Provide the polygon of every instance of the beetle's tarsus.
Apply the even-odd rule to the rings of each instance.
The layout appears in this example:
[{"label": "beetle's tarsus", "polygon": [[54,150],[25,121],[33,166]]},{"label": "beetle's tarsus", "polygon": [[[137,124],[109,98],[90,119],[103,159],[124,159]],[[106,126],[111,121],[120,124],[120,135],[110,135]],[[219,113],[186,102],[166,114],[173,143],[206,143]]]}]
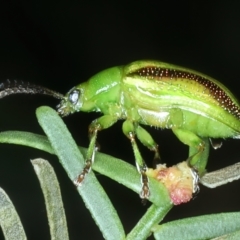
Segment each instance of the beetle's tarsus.
[{"label": "beetle's tarsus", "polygon": [[74,185],[77,187],[80,186],[85,178],[86,175],[91,171],[92,163],[93,163],[92,159],[90,159],[85,162],[85,166],[82,171],[74,181]]},{"label": "beetle's tarsus", "polygon": [[147,169],[146,165],[142,167],[140,167],[140,168],[141,179],[142,187],[141,191],[140,196],[142,199],[148,199],[150,195],[149,183],[148,178],[146,174]]},{"label": "beetle's tarsus", "polygon": [[[144,181],[144,183],[142,185],[142,189],[140,195],[141,198],[144,199],[148,199],[150,195],[150,191],[148,182],[148,178],[145,176],[147,175],[143,176],[142,177],[142,181]],[[144,179],[145,178],[147,179]]]}]

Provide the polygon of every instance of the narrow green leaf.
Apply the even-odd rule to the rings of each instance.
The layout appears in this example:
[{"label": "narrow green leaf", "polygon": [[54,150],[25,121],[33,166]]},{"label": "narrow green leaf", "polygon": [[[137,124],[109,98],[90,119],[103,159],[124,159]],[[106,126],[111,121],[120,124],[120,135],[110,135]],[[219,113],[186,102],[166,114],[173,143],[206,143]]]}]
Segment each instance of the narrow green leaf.
[{"label": "narrow green leaf", "polygon": [[49,222],[51,239],[54,240],[63,240],[61,239],[67,240],[69,239],[66,219],[59,185],[56,175],[53,169],[49,163],[45,160],[38,158],[40,159],[35,159],[31,161],[40,183],[44,196],[47,211],[48,221]]},{"label": "narrow green leaf", "polygon": [[155,238],[159,240],[166,240],[164,239],[173,240],[194,240],[209,239],[231,233],[240,230],[240,212],[235,212],[233,213],[225,213],[215,214],[189,218],[184,219],[170,222],[162,225],[157,226],[153,229]]},{"label": "narrow green leaf", "polygon": [[19,217],[10,199],[3,189],[1,187],[0,190],[0,223],[4,236],[6,240],[22,240],[27,239],[22,225]]},{"label": "narrow green leaf", "polygon": [[[65,169],[70,178],[70,179],[74,180],[83,168],[84,164],[84,160],[80,153],[78,148],[73,139],[62,120],[54,110],[48,107],[42,107],[37,109],[37,116],[38,120],[44,131],[48,137],[54,150],[58,156],[61,163]],[[92,172],[90,172],[81,187],[77,188],[91,214],[106,239],[123,239],[125,235],[122,225],[116,212],[105,192],[97,180]]]},{"label": "narrow green leaf", "polygon": [[45,151],[51,154],[55,154],[55,153],[49,141],[46,136],[43,136],[41,135],[28,132],[18,131],[5,131],[0,133],[0,143],[4,143],[21,145],[26,146],[32,147],[37,149]]},{"label": "narrow green leaf", "polygon": [[[141,192],[140,176],[135,167],[124,161],[117,158],[110,157],[109,155],[97,153],[96,156],[96,160],[93,166],[93,169],[102,174],[118,182],[131,189],[137,193]],[[172,204],[167,190],[165,186],[154,179],[149,179],[150,193],[149,200],[158,206],[164,207],[165,205],[167,207]]]},{"label": "narrow green leaf", "polygon": [[134,240],[138,239],[139,240],[143,240],[147,238],[151,232],[152,227],[156,225],[160,222],[162,221],[165,216],[170,210],[172,207],[172,206],[169,202],[168,206],[160,207],[153,204],[151,205],[145,214],[140,220],[130,233],[127,236],[126,240]]},{"label": "narrow green leaf", "polygon": [[[98,172],[120,183],[129,188],[137,193],[141,191],[140,177],[135,167],[128,163],[120,159],[101,153],[96,153],[95,161],[93,165],[93,169]],[[26,132],[12,131],[0,132],[0,143],[7,143],[18,144],[36,148],[45,151],[49,153],[55,153],[51,146],[48,140],[45,136],[38,135],[33,133]],[[165,187],[154,179],[149,179],[150,185],[150,190],[151,194],[149,200],[153,202],[156,205],[162,207],[166,206],[168,208],[170,201],[168,192]],[[79,148],[84,157],[85,157],[87,149],[79,146]]]}]

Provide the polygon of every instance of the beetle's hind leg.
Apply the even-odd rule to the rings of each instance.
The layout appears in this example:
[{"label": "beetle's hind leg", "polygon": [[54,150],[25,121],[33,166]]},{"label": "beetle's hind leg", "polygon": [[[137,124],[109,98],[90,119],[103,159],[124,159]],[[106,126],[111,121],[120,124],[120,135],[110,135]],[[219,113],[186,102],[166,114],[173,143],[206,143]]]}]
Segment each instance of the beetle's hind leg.
[{"label": "beetle's hind leg", "polygon": [[189,146],[189,156],[187,160],[188,163],[190,167],[194,168],[198,173],[201,176],[205,173],[205,169],[207,164],[209,152],[209,146],[210,148],[209,139],[207,138],[202,138],[198,136],[194,133],[190,131],[178,128],[172,128],[173,131],[180,141]]}]

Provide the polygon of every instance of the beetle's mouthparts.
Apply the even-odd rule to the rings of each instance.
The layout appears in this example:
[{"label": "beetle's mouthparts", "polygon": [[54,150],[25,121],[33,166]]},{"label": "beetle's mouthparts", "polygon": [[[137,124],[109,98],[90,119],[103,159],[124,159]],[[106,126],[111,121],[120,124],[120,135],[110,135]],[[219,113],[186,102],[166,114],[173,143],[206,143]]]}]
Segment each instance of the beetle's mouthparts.
[{"label": "beetle's mouthparts", "polygon": [[66,116],[65,115],[64,112],[64,108],[61,107],[61,104],[60,104],[56,106],[58,114],[62,117]]},{"label": "beetle's mouthparts", "polygon": [[61,103],[56,106],[58,114],[62,117],[64,117],[70,114],[70,112],[67,107],[66,104],[66,103],[65,99],[64,99],[60,102]]}]

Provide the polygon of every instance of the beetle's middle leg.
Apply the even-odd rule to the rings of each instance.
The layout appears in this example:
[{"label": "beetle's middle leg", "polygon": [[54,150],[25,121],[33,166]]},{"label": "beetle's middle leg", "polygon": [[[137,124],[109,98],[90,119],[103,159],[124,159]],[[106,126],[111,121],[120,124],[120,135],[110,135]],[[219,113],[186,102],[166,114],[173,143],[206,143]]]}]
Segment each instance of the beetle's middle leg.
[{"label": "beetle's middle leg", "polygon": [[148,178],[146,174],[147,168],[147,166],[145,162],[142,157],[137,145],[135,137],[136,131],[136,127],[135,127],[133,122],[129,120],[125,120],[127,121],[124,121],[123,126],[122,125],[123,132],[130,140],[132,145],[136,163],[136,166],[138,171],[141,175],[141,177],[142,189],[140,193],[140,197],[143,199],[147,199],[149,197],[150,193],[149,187]]},{"label": "beetle's middle leg", "polygon": [[158,145],[153,139],[151,135],[143,128],[138,124],[135,126],[135,130],[137,137],[144,146],[148,148],[152,151],[154,152],[153,167],[156,168],[158,164],[162,163],[161,162],[161,158],[160,157]]}]

